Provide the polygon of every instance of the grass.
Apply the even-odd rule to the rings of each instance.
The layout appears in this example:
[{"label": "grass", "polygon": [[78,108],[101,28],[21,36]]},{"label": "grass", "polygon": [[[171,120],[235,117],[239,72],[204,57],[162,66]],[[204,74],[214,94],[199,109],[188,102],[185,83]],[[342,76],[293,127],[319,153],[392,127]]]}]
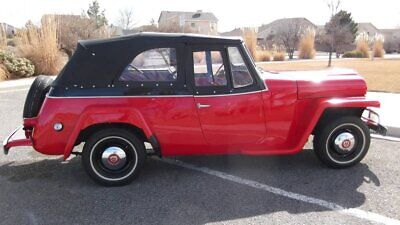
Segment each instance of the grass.
[{"label": "grass", "polygon": [[[348,68],[356,70],[361,75],[364,77],[367,83],[369,91],[379,91],[400,93],[400,59],[377,59],[373,60],[367,59],[356,59],[352,60],[336,60],[332,62],[332,67]],[[327,61],[298,61],[296,62],[290,62],[268,63],[262,64],[260,65],[263,69],[273,71],[282,71],[305,70],[316,70],[327,69]]]},{"label": "grass", "polygon": [[356,51],[361,53],[364,59],[365,58],[369,58],[370,54],[369,53],[369,44],[368,35],[364,33],[363,33],[359,35],[356,40]]},{"label": "grass", "polygon": [[243,39],[245,43],[247,48],[248,48],[249,52],[256,61],[257,59],[256,60],[257,55],[257,47],[258,49],[257,42],[257,33],[254,31],[250,29],[245,29],[243,33]]},{"label": "grass", "polygon": [[7,36],[5,27],[2,25],[0,25],[0,49],[3,49],[7,47]]},{"label": "grass", "polygon": [[281,51],[277,51],[273,53],[273,61],[285,61],[286,53],[287,52]]},{"label": "grass", "polygon": [[0,64],[0,81],[1,81],[9,79],[9,74],[7,70],[4,66]]},{"label": "grass", "polygon": [[259,50],[255,52],[255,56],[254,59],[258,62],[262,62],[271,61],[272,56],[271,53],[271,52],[264,50]]},{"label": "grass", "polygon": [[26,58],[32,61],[35,66],[35,74],[37,75],[42,74],[47,75],[51,75],[58,74],[61,66],[61,57],[60,53],[58,49],[57,32],[57,25],[54,18],[50,16],[46,17],[43,17],[41,23],[41,28],[37,27],[32,24],[23,29],[20,29],[17,33],[17,46],[19,53],[22,57]]},{"label": "grass", "polygon": [[382,39],[379,39],[375,41],[373,49],[373,56],[377,58],[381,58],[383,57],[385,53],[383,45],[383,43]]},{"label": "grass", "polygon": [[314,32],[310,30],[305,34],[303,36],[300,41],[299,48],[299,58],[302,59],[313,59],[315,56],[316,52],[314,47],[315,37],[315,32]]}]

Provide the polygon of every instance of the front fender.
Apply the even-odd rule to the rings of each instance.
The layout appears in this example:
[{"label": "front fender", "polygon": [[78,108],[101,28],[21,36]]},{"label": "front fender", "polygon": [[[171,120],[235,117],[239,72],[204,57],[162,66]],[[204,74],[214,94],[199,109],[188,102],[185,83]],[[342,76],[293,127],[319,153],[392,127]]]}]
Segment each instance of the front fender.
[{"label": "front fender", "polygon": [[[316,105],[315,110],[312,116],[308,120],[303,118],[303,123],[299,123],[295,132],[298,133],[300,132],[303,133],[299,142],[298,141],[296,146],[292,149],[294,153],[295,152],[300,151],[307,141],[312,132],[325,110],[330,109],[351,108],[355,108],[380,107],[380,102],[376,100],[367,99],[366,97],[345,97],[341,98],[337,98],[319,99],[318,102],[311,102],[310,106],[311,105]],[[297,119],[302,120],[299,118],[304,116],[299,114]]]}]

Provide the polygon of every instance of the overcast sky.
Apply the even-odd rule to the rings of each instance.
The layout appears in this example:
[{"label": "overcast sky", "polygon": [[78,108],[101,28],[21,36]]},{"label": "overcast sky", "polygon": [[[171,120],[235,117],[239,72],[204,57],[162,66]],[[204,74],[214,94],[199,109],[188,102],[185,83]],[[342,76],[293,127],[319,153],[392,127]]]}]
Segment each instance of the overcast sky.
[{"label": "overcast sky", "polygon": [[[159,14],[161,10],[195,11],[199,9],[214,12],[219,19],[219,32],[231,30],[237,27],[250,26],[258,26],[280,18],[299,17],[306,17],[316,24],[325,24],[329,18],[329,13],[326,4],[326,0],[276,0],[268,1],[246,0],[240,1],[236,0],[198,0],[194,1],[186,0],[99,0],[100,6],[106,10],[106,15],[110,23],[116,24],[119,10],[126,8],[133,8],[135,15],[135,19],[138,23],[138,25],[147,24],[152,18],[157,21]],[[0,22],[5,22],[18,27],[24,25],[28,19],[36,23],[40,20],[42,14],[49,14],[53,13],[64,14],[79,14],[88,7],[91,0],[0,0]],[[400,26],[400,0],[342,0],[342,9],[350,11],[357,22],[371,22],[379,28],[392,28]]]}]

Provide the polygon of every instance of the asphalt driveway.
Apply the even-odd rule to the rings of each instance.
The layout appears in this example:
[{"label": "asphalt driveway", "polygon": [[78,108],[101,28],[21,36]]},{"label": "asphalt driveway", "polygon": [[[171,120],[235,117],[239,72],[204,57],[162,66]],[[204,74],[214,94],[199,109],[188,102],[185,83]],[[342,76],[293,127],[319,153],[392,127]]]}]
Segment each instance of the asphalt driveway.
[{"label": "asphalt driveway", "polygon": [[[210,223],[227,224],[374,224],[378,222],[388,224],[400,224],[400,143],[374,139],[371,144],[370,152],[361,164],[349,169],[341,170],[327,169],[317,159],[308,145],[300,154],[289,156],[251,157],[247,156],[219,156],[179,157],[175,159],[165,159],[149,158],[139,178],[132,184],[124,187],[108,188],[96,185],[84,172],[79,157],[64,162],[58,157],[50,157],[38,154],[29,148],[12,149],[8,156],[0,155],[0,224],[206,224]],[[10,88],[0,88],[0,141],[21,122],[22,109],[27,87]]]}]

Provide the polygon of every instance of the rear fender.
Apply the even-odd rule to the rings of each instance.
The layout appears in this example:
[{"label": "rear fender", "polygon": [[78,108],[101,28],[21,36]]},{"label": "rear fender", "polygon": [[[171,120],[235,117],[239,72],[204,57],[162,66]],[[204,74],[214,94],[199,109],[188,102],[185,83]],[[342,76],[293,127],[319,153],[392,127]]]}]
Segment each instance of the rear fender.
[{"label": "rear fender", "polygon": [[142,129],[147,138],[151,138],[152,133],[149,127],[140,111],[134,108],[130,107],[115,107],[116,110],[114,111],[108,107],[96,107],[88,107],[81,115],[78,120],[69,138],[66,146],[64,152],[64,159],[67,159],[70,155],[78,137],[81,131],[93,125],[99,124],[110,123],[123,123],[130,124]]}]

